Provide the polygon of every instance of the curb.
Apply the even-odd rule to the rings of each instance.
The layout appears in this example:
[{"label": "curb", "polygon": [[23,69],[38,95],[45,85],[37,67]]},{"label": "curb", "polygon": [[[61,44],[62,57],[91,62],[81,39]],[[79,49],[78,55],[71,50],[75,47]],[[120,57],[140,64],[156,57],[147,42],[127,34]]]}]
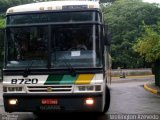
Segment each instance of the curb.
[{"label": "curb", "polygon": [[145,76],[127,76],[126,78],[112,77],[111,83],[123,83],[135,81],[141,81],[142,83],[142,81],[145,82],[150,81],[148,80],[154,79],[154,76],[152,75],[149,75]]},{"label": "curb", "polygon": [[160,94],[160,91],[157,90],[149,87],[147,84],[144,84],[144,88],[149,91],[155,94]]},{"label": "curb", "polygon": [[126,80],[123,79],[119,80],[113,80],[112,79],[111,84],[114,83],[123,83],[134,82],[139,81],[143,82],[147,82],[149,80],[145,79],[140,80],[134,79],[128,79]]},{"label": "curb", "polygon": [[[129,76],[129,75],[124,78],[143,78],[150,77],[154,77],[154,75],[141,75]],[[114,77],[116,76],[112,76],[112,79],[119,79],[121,77],[118,76]]]}]

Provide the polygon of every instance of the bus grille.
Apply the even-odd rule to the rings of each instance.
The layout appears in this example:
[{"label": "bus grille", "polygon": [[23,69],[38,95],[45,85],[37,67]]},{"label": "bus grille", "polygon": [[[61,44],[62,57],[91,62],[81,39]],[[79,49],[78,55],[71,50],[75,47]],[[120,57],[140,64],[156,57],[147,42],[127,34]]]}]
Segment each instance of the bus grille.
[{"label": "bus grille", "polygon": [[27,86],[27,91],[30,93],[71,93],[72,91],[72,85],[63,86],[61,85],[59,86]]}]

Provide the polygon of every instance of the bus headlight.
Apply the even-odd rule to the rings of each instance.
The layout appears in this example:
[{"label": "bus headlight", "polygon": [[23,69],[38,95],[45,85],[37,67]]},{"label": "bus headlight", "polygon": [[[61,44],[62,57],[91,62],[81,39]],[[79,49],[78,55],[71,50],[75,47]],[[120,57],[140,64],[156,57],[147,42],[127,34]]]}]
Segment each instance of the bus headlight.
[{"label": "bus headlight", "polygon": [[24,92],[24,90],[25,92],[24,87],[20,86],[18,87],[3,87],[3,92]]},{"label": "bus headlight", "polygon": [[81,91],[93,91],[94,89],[94,87],[92,86],[78,86],[78,90]]},{"label": "bus headlight", "polygon": [[77,85],[79,86],[75,86],[74,91],[75,92],[99,92],[103,89],[101,89],[101,85]]}]

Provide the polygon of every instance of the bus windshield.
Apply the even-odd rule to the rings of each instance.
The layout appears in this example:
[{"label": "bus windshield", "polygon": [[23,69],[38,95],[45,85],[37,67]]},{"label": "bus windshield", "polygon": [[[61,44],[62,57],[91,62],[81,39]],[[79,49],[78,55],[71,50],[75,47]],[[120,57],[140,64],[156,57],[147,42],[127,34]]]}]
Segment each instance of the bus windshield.
[{"label": "bus windshield", "polygon": [[30,69],[35,68],[48,68],[57,69],[59,68],[64,69],[69,67],[70,66],[76,68],[93,68],[102,67],[102,57],[101,53],[102,51],[100,45],[100,25],[92,24],[89,25],[85,24],[71,24],[55,25],[47,24],[49,25],[37,26],[28,26],[24,27],[23,25],[18,27],[8,27],[6,30],[7,34],[6,61],[6,67],[9,68],[20,68],[25,69],[26,67],[31,65]]}]

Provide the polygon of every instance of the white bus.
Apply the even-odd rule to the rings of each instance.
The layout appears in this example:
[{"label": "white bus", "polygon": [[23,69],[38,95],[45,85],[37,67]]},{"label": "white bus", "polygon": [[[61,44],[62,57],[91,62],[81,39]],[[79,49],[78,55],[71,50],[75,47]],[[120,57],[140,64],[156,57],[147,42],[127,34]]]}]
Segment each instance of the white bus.
[{"label": "white bus", "polygon": [[47,112],[97,112],[104,113],[108,110],[110,102],[110,92],[107,83],[110,79],[110,67],[109,41],[105,35],[106,32],[102,14],[99,3],[96,1],[51,1],[49,2],[42,2],[16,6],[8,9],[6,13],[5,57],[3,72],[3,93],[4,107],[6,112],[32,112],[36,113]]}]

